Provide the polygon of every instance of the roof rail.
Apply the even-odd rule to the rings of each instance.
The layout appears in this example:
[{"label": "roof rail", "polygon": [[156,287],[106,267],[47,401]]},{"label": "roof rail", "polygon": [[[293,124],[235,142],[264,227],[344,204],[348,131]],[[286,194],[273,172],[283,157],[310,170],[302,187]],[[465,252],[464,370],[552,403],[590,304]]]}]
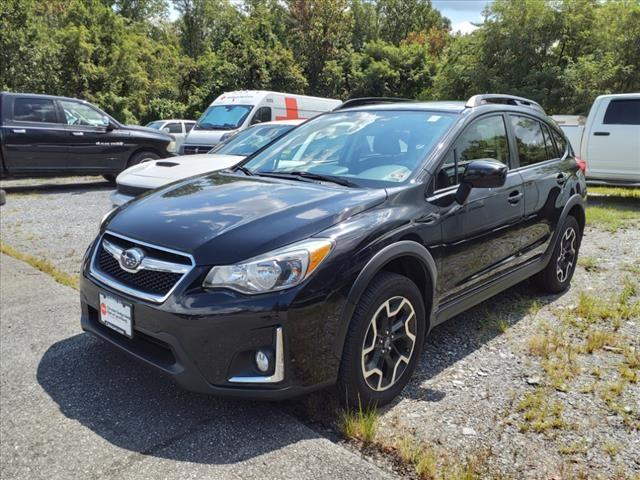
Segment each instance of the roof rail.
[{"label": "roof rail", "polygon": [[529,107],[545,114],[544,109],[536,102],[527,98],[504,94],[481,94],[470,97],[465,106],[468,108],[478,107],[484,104],[492,103],[512,105]]},{"label": "roof rail", "polygon": [[346,108],[356,107],[360,106],[380,104],[385,104],[403,102],[409,102],[414,100],[404,98],[386,97],[365,97],[361,98],[357,98],[349,99],[345,101],[340,105],[333,110],[335,111],[340,110]]}]

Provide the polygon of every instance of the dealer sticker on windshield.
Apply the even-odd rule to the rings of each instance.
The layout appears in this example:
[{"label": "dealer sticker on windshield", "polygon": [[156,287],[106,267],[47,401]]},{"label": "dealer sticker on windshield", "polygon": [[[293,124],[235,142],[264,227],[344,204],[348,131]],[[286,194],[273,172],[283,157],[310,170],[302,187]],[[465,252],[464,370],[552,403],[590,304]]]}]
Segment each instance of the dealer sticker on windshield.
[{"label": "dealer sticker on windshield", "polygon": [[114,297],[108,295],[100,294],[99,318],[100,322],[106,326],[132,339],[132,306],[123,302]]}]

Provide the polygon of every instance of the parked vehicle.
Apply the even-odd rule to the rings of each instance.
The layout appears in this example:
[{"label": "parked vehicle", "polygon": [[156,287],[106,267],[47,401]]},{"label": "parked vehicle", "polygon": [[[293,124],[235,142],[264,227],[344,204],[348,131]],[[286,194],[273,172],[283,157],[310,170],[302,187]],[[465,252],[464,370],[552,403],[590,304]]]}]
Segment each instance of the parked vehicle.
[{"label": "parked vehicle", "polygon": [[126,170],[119,175],[116,180],[117,188],[111,195],[111,199],[114,206],[118,206],[132,200],[138,196],[166,184],[189,177],[232,167],[270,142],[286,133],[304,120],[284,120],[273,122],[267,122],[249,127],[215,147],[206,154],[193,155],[174,157],[167,160],[158,160],[141,163]]},{"label": "parked vehicle", "polygon": [[341,108],[308,121],[233,168],[171,184],[107,214],[82,266],[81,291],[81,327],[164,372],[188,389],[228,396],[279,399],[338,383],[341,399],[364,406],[387,403],[401,392],[415,368],[427,333],[436,325],[531,276],[544,291],[558,293],[568,288],[576,265],[585,219],[586,185],[581,163],[577,162],[565,136],[534,101],[502,95],[478,95],[465,102],[375,104],[372,99],[348,101]]},{"label": "parked vehicle", "polygon": [[0,151],[1,163],[0,178],[84,175],[102,175],[113,181],[118,173],[126,168],[142,161],[171,156],[167,149],[172,139],[167,135],[147,128],[123,125],[90,103],[77,99],[44,95],[1,92],[0,97]]},{"label": "parked vehicle", "polygon": [[168,134],[173,138],[175,143],[170,145],[169,151],[174,152],[178,152],[188,132],[192,129],[196,122],[192,120],[174,119],[170,119],[168,120],[159,120],[148,123],[146,127],[161,131]]},{"label": "parked vehicle", "polygon": [[307,119],[339,106],[342,102],[338,100],[266,91],[236,91],[224,93],[216,98],[199,119],[183,143],[180,153],[184,155],[205,153],[222,141],[237,132],[257,123],[279,120]]},{"label": "parked vehicle", "polygon": [[627,186],[640,186],[640,93],[603,95],[596,98],[590,110],[588,117],[558,116],[553,117],[567,136],[581,159],[586,162],[586,176],[588,183],[597,184]]}]

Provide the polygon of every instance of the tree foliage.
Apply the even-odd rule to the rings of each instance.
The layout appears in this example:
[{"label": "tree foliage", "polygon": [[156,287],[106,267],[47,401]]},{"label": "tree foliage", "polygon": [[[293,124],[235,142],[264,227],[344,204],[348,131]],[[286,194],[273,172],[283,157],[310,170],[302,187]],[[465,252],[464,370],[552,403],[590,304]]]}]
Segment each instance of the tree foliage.
[{"label": "tree foliage", "polygon": [[196,117],[220,92],[237,89],[268,89],[341,98],[379,95],[426,99],[464,99],[476,93],[497,92],[517,94],[535,99],[552,113],[585,113],[597,94],[640,91],[640,3],[636,0],[496,0],[485,11],[483,25],[469,35],[451,34],[449,21],[427,0],[51,0],[3,0],[0,5],[0,89],[64,95],[89,99],[125,122],[144,122],[163,117]]}]

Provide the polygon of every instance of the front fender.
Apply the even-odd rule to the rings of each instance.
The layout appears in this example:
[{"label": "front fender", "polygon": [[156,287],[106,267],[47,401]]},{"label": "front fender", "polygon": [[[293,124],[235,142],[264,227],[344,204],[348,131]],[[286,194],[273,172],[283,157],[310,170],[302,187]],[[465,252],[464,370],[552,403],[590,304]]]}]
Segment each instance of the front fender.
[{"label": "front fender", "polygon": [[[373,255],[358,275],[351,288],[341,314],[340,330],[337,343],[342,350],[350,322],[356,307],[362,295],[377,273],[381,271],[383,267],[395,259],[406,256],[414,257],[416,261],[421,262],[430,280],[427,287],[429,291],[424,293],[425,297],[433,300],[435,296],[435,284],[437,277],[437,271],[436,264],[432,256],[424,246],[414,241],[402,240],[388,245]],[[431,305],[424,305],[428,315],[429,324],[427,328],[427,332],[433,324],[433,314],[435,310],[431,300]],[[341,357],[342,351],[337,354]]]}]

